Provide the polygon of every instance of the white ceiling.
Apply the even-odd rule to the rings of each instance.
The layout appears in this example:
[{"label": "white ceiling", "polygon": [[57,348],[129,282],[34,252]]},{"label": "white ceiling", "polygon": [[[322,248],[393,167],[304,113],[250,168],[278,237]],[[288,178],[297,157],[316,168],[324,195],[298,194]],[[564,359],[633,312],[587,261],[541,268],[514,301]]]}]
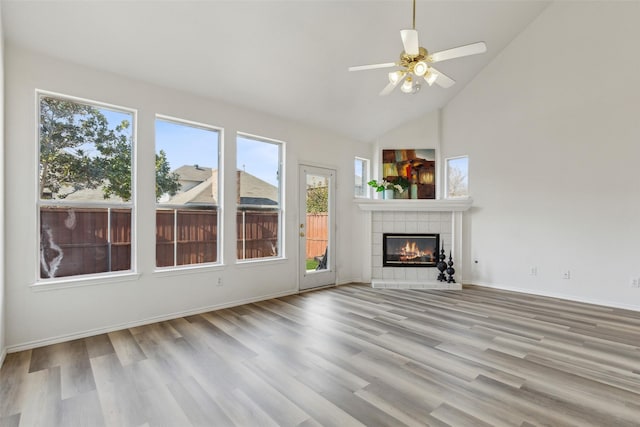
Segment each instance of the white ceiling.
[{"label": "white ceiling", "polygon": [[404,122],[444,106],[461,89],[544,9],[549,1],[432,1],[418,0],[416,26],[420,36],[420,45],[432,52],[484,40],[489,48],[486,54],[439,63],[437,68],[458,82],[452,88],[426,87],[417,95],[405,95],[398,90],[386,98],[377,95],[387,82],[387,70],[348,72],[347,66],[396,61],[402,49],[399,30],[411,27],[412,0],[374,1],[303,1],[132,1],[12,1],[2,0],[2,17],[6,40],[63,59],[157,84],[190,92],[335,131],[367,142]]}]

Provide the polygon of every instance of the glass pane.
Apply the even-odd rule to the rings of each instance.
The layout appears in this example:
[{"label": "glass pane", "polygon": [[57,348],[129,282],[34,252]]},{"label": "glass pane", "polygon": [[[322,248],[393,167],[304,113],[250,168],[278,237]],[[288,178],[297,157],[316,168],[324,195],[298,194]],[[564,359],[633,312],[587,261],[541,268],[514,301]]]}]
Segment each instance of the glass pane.
[{"label": "glass pane", "polygon": [[217,247],[216,243],[217,233],[217,211],[213,209],[207,210],[194,210],[180,209],[177,213],[177,265],[183,265],[215,262],[217,259]]},{"label": "glass pane", "polygon": [[329,208],[328,204],[329,198],[329,178],[321,175],[308,174],[307,179],[306,202],[306,267],[307,271],[327,269],[329,216],[328,217]]},{"label": "glass pane", "polygon": [[219,182],[218,170],[219,130],[170,120],[156,119],[156,197],[158,204],[156,212],[156,267],[165,267],[218,262],[218,217],[217,212],[220,201],[218,196]]},{"label": "glass pane", "polygon": [[280,164],[282,144],[241,136],[237,137],[237,201],[238,205],[237,220],[237,259],[242,260],[280,256],[280,223],[281,219],[280,200]]},{"label": "glass pane", "polygon": [[468,157],[464,157],[460,157],[449,159],[447,159],[447,197],[451,198],[462,197],[469,197],[468,178]]},{"label": "glass pane", "polygon": [[355,189],[354,193],[355,197],[368,197],[368,187],[367,183],[369,182],[369,161],[370,160],[356,157],[355,160]]},{"label": "glass pane", "polygon": [[131,200],[132,123],[134,118],[131,113],[113,110],[46,96],[40,97],[39,146],[39,197],[43,200],[56,200],[117,203]]},{"label": "glass pane", "polygon": [[237,259],[242,260],[257,258],[274,257],[278,257],[279,227],[279,218],[280,214],[279,210],[248,210],[241,210],[237,212],[237,228],[238,232]]},{"label": "glass pane", "polygon": [[94,208],[41,207],[40,212],[40,264],[41,278],[49,278],[127,270],[131,270],[131,209]]}]

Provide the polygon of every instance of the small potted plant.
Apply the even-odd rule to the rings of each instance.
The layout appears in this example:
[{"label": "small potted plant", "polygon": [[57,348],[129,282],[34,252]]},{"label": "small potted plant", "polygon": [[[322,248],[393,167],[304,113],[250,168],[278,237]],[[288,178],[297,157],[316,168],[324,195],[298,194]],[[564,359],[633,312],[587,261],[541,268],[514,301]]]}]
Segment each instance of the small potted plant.
[{"label": "small potted plant", "polygon": [[407,189],[409,188],[410,184],[409,180],[407,178],[400,176],[399,176],[393,180],[393,187],[394,191],[400,195],[400,198],[408,198],[408,194]]},{"label": "small potted plant", "polygon": [[383,199],[393,199],[394,185],[392,182],[387,181],[383,179],[383,180],[379,182],[375,180],[368,181],[368,185],[375,189],[376,192],[383,192]]}]

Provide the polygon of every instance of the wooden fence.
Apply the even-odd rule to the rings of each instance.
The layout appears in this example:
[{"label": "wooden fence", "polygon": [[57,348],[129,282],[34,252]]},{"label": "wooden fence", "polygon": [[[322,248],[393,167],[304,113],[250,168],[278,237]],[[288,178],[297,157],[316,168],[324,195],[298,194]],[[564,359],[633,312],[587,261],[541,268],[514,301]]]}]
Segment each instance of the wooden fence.
[{"label": "wooden fence", "polygon": [[[41,218],[41,278],[55,277],[127,270],[131,269],[131,210],[111,208],[78,208],[42,207],[40,212]],[[214,262],[218,259],[217,249],[218,221],[216,210],[177,209],[157,209],[156,214],[156,263],[158,267]],[[237,259],[247,259],[276,256],[278,239],[278,212],[253,210],[237,212]],[[307,214],[307,254],[309,258],[323,255],[327,245],[327,214]]]},{"label": "wooden fence", "polygon": [[165,209],[157,209],[156,214],[156,266],[161,267],[213,262],[217,261],[217,211],[211,210]]},{"label": "wooden fence", "polygon": [[45,278],[126,270],[131,268],[131,209],[97,208],[55,208],[43,207],[40,212],[41,218],[41,277]]},{"label": "wooden fence", "polygon": [[323,256],[327,247],[328,241],[328,217],[327,213],[311,214],[308,213],[306,219],[307,228],[306,233],[306,250],[307,258],[310,259],[319,256]]}]

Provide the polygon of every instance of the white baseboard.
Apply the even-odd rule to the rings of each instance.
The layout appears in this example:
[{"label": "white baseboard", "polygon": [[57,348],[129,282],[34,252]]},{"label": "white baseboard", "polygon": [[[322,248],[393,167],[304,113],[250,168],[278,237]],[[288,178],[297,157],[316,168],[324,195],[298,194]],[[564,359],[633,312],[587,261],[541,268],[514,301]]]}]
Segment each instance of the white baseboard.
[{"label": "white baseboard", "polygon": [[372,288],[381,289],[411,289],[418,290],[422,289],[427,290],[427,289],[436,290],[458,290],[462,289],[462,285],[458,283],[452,283],[433,281],[410,281],[404,280],[382,279],[372,279],[371,282]]},{"label": "white baseboard", "polygon": [[32,341],[7,347],[3,352],[2,361],[6,353],[12,353],[83,338],[144,325],[160,322],[203,313],[271,299],[282,297],[299,293],[297,289],[266,295],[219,304],[163,315],[151,317],[139,320],[84,331],[45,339]]},{"label": "white baseboard", "polygon": [[471,285],[492,288],[515,292],[540,296],[556,298],[571,301],[622,309],[640,312],[640,306],[631,304],[622,304],[618,302],[607,301],[590,299],[574,295],[570,295],[559,293],[549,292],[526,288],[519,288],[507,286],[499,284],[483,282],[468,283]]},{"label": "white baseboard", "polygon": [[3,364],[7,354],[7,350],[5,347],[0,353],[0,368],[1,368]]}]

